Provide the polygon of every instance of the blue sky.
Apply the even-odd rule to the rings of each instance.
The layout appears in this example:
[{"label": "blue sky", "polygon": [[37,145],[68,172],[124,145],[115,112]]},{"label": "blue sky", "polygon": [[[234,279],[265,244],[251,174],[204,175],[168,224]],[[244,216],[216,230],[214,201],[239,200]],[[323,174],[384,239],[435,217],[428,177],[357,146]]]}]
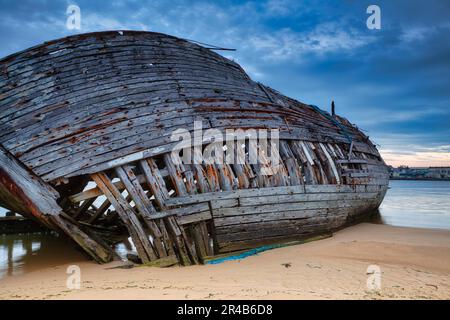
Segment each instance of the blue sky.
[{"label": "blue sky", "polygon": [[[366,132],[378,146],[387,162],[396,165],[450,165],[450,18],[450,0],[409,1],[403,0],[387,1],[339,0],[333,1],[311,0],[304,1],[284,0],[252,1],[173,1],[141,0],[79,1],[0,0],[0,57],[4,56],[42,42],[76,33],[116,29],[129,29],[155,31],[225,47],[236,48],[237,52],[219,52],[239,62],[253,78],[303,102],[314,104],[328,110],[332,98],[336,103],[337,113],[346,117]],[[81,9],[81,30],[66,30],[66,9],[69,4],[77,4]],[[381,7],[381,30],[369,30],[366,26],[367,8],[371,3]]]}]

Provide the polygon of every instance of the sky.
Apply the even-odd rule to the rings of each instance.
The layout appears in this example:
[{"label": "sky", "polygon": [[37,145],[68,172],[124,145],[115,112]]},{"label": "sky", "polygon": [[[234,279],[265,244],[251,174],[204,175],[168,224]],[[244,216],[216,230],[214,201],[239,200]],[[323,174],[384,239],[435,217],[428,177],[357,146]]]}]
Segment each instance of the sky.
[{"label": "sky", "polygon": [[[0,58],[46,41],[78,33],[107,30],[142,30],[160,32],[223,47],[234,48],[236,52],[218,51],[223,55],[238,62],[255,81],[259,81],[297,100],[329,110],[331,100],[335,101],[337,113],[347,118],[365,132],[378,147],[386,162],[391,165],[428,166],[450,166],[450,0],[408,0],[382,1],[346,0],[326,1],[322,0],[214,1],[198,1],[120,0],[98,1],[0,0]],[[69,4],[77,4],[81,10],[81,30],[69,30],[66,26],[66,10]],[[366,24],[368,5],[377,4],[381,10],[381,29],[369,29]]]}]

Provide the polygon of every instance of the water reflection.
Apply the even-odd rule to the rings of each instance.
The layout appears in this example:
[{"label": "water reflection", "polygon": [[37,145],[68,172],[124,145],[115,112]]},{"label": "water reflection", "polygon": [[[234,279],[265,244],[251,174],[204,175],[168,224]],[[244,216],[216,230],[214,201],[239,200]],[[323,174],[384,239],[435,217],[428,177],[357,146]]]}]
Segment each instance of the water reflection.
[{"label": "water reflection", "polygon": [[[64,238],[52,233],[36,233],[32,234],[0,235],[0,279],[9,276],[17,275],[45,268],[71,263],[78,261],[87,261],[88,257],[76,249],[75,245]],[[121,242],[114,246],[116,252],[122,259],[126,259],[127,254],[131,253],[136,254],[136,249],[130,239],[124,238]]]},{"label": "water reflection", "polygon": [[125,238],[121,240],[122,241],[114,246],[114,250],[119,256],[121,258],[124,260],[128,259],[126,258],[127,254],[137,254],[137,251],[131,239],[131,237],[127,238]]},{"label": "water reflection", "polygon": [[385,198],[379,209],[381,222],[385,224],[397,226],[427,228],[450,229],[450,181],[390,181],[390,188],[387,193]]},{"label": "water reflection", "polygon": [[72,244],[52,233],[36,233],[32,234],[6,235],[0,235],[0,279],[9,276],[16,275],[48,267],[57,266],[63,264],[87,259],[82,253],[76,250]]}]

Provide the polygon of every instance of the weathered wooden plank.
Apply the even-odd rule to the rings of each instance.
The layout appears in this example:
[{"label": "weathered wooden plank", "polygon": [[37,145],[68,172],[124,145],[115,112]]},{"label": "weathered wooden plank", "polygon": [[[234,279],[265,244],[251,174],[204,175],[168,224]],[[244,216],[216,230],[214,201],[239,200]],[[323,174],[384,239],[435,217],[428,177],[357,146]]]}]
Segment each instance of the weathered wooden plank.
[{"label": "weathered wooden plank", "polygon": [[185,184],[183,178],[183,172],[182,168],[179,164],[175,165],[171,153],[167,153],[165,154],[164,155],[164,159],[169,175],[177,193],[177,195],[181,196],[185,196],[188,195],[188,192]]},{"label": "weathered wooden plank", "polygon": [[177,258],[181,265],[189,265],[190,263],[186,249],[184,245],[184,241],[182,237],[182,232],[176,221],[176,220],[169,218],[162,219],[168,233],[170,239],[173,244],[173,249],[177,257]]},{"label": "weathered wooden plank", "polygon": [[[308,209],[326,209],[331,208],[354,207],[361,205],[365,205],[371,201],[369,200],[353,200],[341,200],[337,201],[333,200],[329,200],[306,202],[275,204],[267,204],[250,206],[233,208],[227,208],[217,209],[213,211],[214,221],[216,225],[220,225],[222,223],[228,223],[232,224],[239,223],[241,219],[237,216],[246,216],[245,219],[258,219],[258,214],[272,213],[272,220],[280,219],[280,214],[281,212],[285,213],[289,211],[298,211],[302,212]],[[232,217],[234,218],[227,218]]]},{"label": "weathered wooden plank", "polygon": [[209,210],[207,211],[201,212],[188,215],[179,216],[177,217],[177,221],[180,226],[198,222],[211,220],[211,214]]},{"label": "weathered wooden plank", "polygon": [[112,261],[114,257],[114,255],[111,249],[104,246],[95,241],[88,235],[84,232],[77,226],[69,221],[65,220],[61,215],[52,215],[50,218],[52,222],[62,230],[66,236],[67,236],[77,243],[81,248],[98,262],[100,263],[104,263]]},{"label": "weathered wooden plank", "polygon": [[[69,160],[75,164],[72,165],[67,165],[49,173],[41,172],[42,168],[34,168],[42,175],[45,180],[52,180],[62,175],[73,176],[83,174],[89,174],[99,170],[104,170],[124,164],[130,161],[138,160],[171,151],[176,143],[170,143],[170,133],[155,140],[139,140],[139,144],[133,145],[123,146],[124,143],[130,144],[126,139],[118,142],[119,150],[115,150],[93,157],[91,153],[77,155],[81,157],[76,163],[73,159]],[[279,135],[284,139],[292,139],[296,135],[304,135],[302,134],[293,132],[290,136],[283,136],[284,132],[282,130]],[[115,160],[103,160],[106,158],[118,158]],[[143,150],[136,153],[134,152],[136,149]],[[129,153],[126,157],[121,155]],[[242,128],[242,126],[238,126],[237,129]],[[152,146],[160,145],[157,147],[152,147]]]},{"label": "weathered wooden plank", "polygon": [[214,165],[212,164],[207,164],[206,166],[205,164],[206,178],[210,187],[211,192],[216,192],[220,190],[220,186],[218,173]]},{"label": "weathered wooden plank", "polygon": [[[86,200],[99,197],[99,196],[103,195],[103,193],[101,189],[97,187],[95,187],[70,196],[69,195],[69,200],[74,203],[77,203]],[[125,184],[121,181],[118,181],[113,183],[118,190],[124,190],[125,188]],[[141,175],[137,177],[140,184],[145,182],[145,176]]]},{"label": "weathered wooden plank", "polygon": [[[34,65],[37,61],[41,63],[45,61],[51,64],[54,57],[63,61],[70,61],[73,56],[80,58],[85,58],[87,53],[93,54],[98,51],[111,50],[117,46],[124,50],[129,50],[130,42],[137,46],[141,53],[144,47],[149,49],[147,54],[151,54],[163,44],[170,50],[180,50],[180,43],[181,39],[160,34],[152,34],[138,43],[135,43],[136,37],[144,37],[148,36],[144,34],[138,35],[132,35],[128,37],[123,34],[116,38],[112,31],[110,34],[102,33],[92,34],[92,38],[78,42],[75,46],[71,45],[69,46],[63,41],[59,43],[56,41],[52,43],[48,43],[43,47],[37,47],[27,50],[27,55],[21,55],[26,51],[13,55],[14,61],[9,57],[6,59],[8,64],[8,69],[12,71],[23,72],[19,62],[25,62]],[[183,46],[183,49],[188,51],[192,55],[197,54],[199,58],[204,59],[204,48],[197,46]],[[237,64],[230,61],[219,55],[212,53],[211,59],[235,68],[237,70],[241,70]],[[99,37],[105,40],[108,38],[107,44],[105,41],[98,41]],[[135,58],[141,56],[134,53]],[[95,50],[91,52],[88,50]]]},{"label": "weathered wooden plank", "polygon": [[[211,193],[201,194],[193,196],[174,198],[168,200],[168,205],[185,205],[194,203],[198,203],[210,201],[219,203],[224,200],[228,200],[240,198],[265,197],[270,197],[277,196],[284,197],[287,199],[292,195],[307,193],[309,194],[338,193],[350,193],[363,192],[366,190],[364,185],[307,185],[303,186],[295,186],[283,187],[235,190],[229,192]],[[368,189],[367,192],[376,192],[380,189],[375,189],[377,191],[372,191],[373,189]]]},{"label": "weathered wooden plank", "polygon": [[[206,256],[211,256],[215,253],[214,252],[212,244],[212,236],[209,231],[208,226],[208,225],[212,225],[210,221],[204,221],[199,223],[199,229],[203,243],[205,248],[205,252]],[[201,257],[204,258],[205,256]]]},{"label": "weathered wooden plank", "polygon": [[346,200],[371,199],[376,197],[378,193],[365,193],[367,192],[359,193],[326,193],[304,194],[283,195],[271,196],[256,197],[246,198],[239,198],[239,205],[242,207],[255,205],[262,204],[272,204],[298,202],[320,201],[329,200],[337,200],[335,201]]},{"label": "weathered wooden plank", "polygon": [[280,148],[280,153],[281,157],[285,162],[287,170],[289,174],[290,184],[293,185],[300,185],[304,183],[303,178],[301,172],[301,168],[290,147],[288,142],[285,140],[279,140]]},{"label": "weathered wooden plank", "polygon": [[[177,216],[181,218],[182,217],[197,213],[204,212],[209,212],[209,205],[206,203],[198,203],[200,204],[195,204],[183,207],[176,208],[172,209],[167,209],[163,211],[159,212],[153,214],[151,218],[154,219],[158,219],[171,216]],[[207,219],[211,219],[211,214],[209,214],[209,218]]]},{"label": "weathered wooden plank", "polygon": [[333,159],[332,158],[328,152],[328,151],[324,145],[325,144],[320,143],[319,144],[323,151],[331,167],[333,173],[335,177],[337,184],[341,184],[341,179]]},{"label": "weathered wooden plank", "polygon": [[[183,256],[187,255],[184,250],[181,237],[181,231],[179,231],[178,223],[174,217],[170,215],[176,215],[176,212],[170,213],[164,212],[162,213],[152,213],[152,219],[161,214],[165,215],[160,221],[161,230],[164,237],[165,246],[169,255],[170,255],[172,251],[176,254],[180,263],[184,265]],[[166,188],[164,180],[154,160],[153,159],[141,160],[140,165],[145,175],[151,191],[155,197],[156,202],[161,210],[167,210],[166,201],[169,197],[169,194]]]},{"label": "weathered wooden plank", "polygon": [[[93,65],[97,62],[94,58],[90,61],[83,61],[84,69],[89,68],[89,72],[96,72],[96,74],[90,77],[91,82],[86,83],[74,65],[70,67],[64,66],[58,68],[58,72],[60,89],[62,93],[68,94],[68,88],[78,85],[80,89],[90,87],[94,84],[99,84],[98,80],[103,81],[100,83],[110,83],[117,82],[117,78],[120,74],[124,80],[132,79],[131,75],[135,75],[139,78],[146,73],[148,79],[160,80],[173,80],[173,73],[170,69],[170,63],[176,63],[176,60],[168,60],[164,63],[159,63],[151,68],[146,68],[146,60],[138,59],[135,60],[136,66],[130,65],[123,57],[119,57],[117,63],[121,68],[121,70],[114,70],[108,69],[103,66],[99,67]],[[192,61],[192,65],[180,64],[177,65],[178,73],[180,79],[193,79],[205,81],[217,81],[226,85],[233,85],[242,80],[242,78],[237,77],[231,72],[227,78],[219,72],[197,62]],[[52,77],[46,77],[44,78],[28,73],[28,79],[32,80],[27,83],[18,77],[11,80],[9,84],[5,86],[10,88],[7,102],[11,102],[15,99],[23,97],[23,92],[19,92],[17,88],[30,91],[39,89],[44,91],[49,94],[55,92],[57,87]],[[54,73],[55,69],[54,67],[47,72]],[[257,92],[250,86],[248,86],[255,94]],[[74,83],[71,86],[70,82]]]},{"label": "weathered wooden plank", "polygon": [[215,217],[214,221],[217,231],[221,228],[231,226],[235,227],[244,224],[248,223],[252,223],[288,220],[304,219],[318,216],[327,214],[327,208],[317,208],[315,209],[305,209],[293,210],[281,212],[270,212],[255,214],[244,215],[229,217]]},{"label": "weathered wooden plank", "polygon": [[[164,180],[154,160],[150,158],[150,159],[140,161],[140,165],[145,175],[151,191],[152,191],[159,206],[164,211],[159,213],[153,213],[152,218],[156,218],[160,214],[166,228],[169,239],[165,241],[167,246],[172,245],[172,248],[176,254],[181,264],[187,264],[188,262],[185,258],[187,256],[192,256],[193,252],[188,252],[189,248],[186,248],[190,245],[186,241],[187,237],[183,233],[185,232],[179,228],[179,224],[182,225],[182,219],[176,219],[175,216],[179,215],[192,213],[185,210],[177,210],[179,209],[167,210],[167,201],[169,198],[169,194],[166,188]],[[194,213],[205,208],[204,204],[201,208],[189,207]],[[195,263],[197,262],[191,259],[189,262]],[[195,216],[190,218],[195,220]]]},{"label": "weathered wooden plank", "polygon": [[152,215],[156,213],[155,209],[151,203],[137,179],[130,165],[124,165],[126,166],[116,168],[116,172],[118,176],[124,184],[136,207],[138,212],[145,222],[150,231],[153,238],[153,246],[157,252],[159,259],[167,255],[164,249],[162,241],[162,234],[157,225],[152,219]]},{"label": "weathered wooden plank", "polygon": [[95,212],[87,221],[87,223],[91,224],[100,217],[104,214],[111,205],[110,201],[107,199],[105,199],[98,209]]},{"label": "weathered wooden plank", "polygon": [[206,228],[205,222],[201,222],[193,224],[189,227],[189,232],[190,236],[194,241],[197,254],[199,261],[203,262],[205,257],[209,256],[211,253],[209,242],[209,237]]},{"label": "weathered wooden plank", "polygon": [[[251,86],[248,86],[248,85],[244,87],[242,85],[240,88],[236,88],[237,91],[247,88],[251,88]],[[260,95],[257,91],[253,90],[252,93],[256,96],[260,96],[262,99],[261,93]],[[81,92],[76,93],[79,95],[82,95],[83,93],[82,88],[81,90],[77,90]],[[44,100],[45,96],[39,99],[40,101]],[[27,111],[30,112],[30,108],[28,108]],[[34,101],[38,100],[35,97]],[[193,66],[194,68],[195,66],[195,62]],[[251,92],[249,91],[245,91],[249,93]],[[16,112],[16,114],[21,114],[17,112]],[[92,90],[89,91],[92,92]],[[221,78],[217,79],[218,80]],[[102,89],[101,86],[100,88]],[[105,91],[104,89],[103,91]]]},{"label": "weathered wooden plank", "polygon": [[316,226],[327,225],[329,229],[334,229],[336,225],[342,224],[345,222],[347,215],[331,216],[333,217],[324,216],[315,218],[314,220],[308,219],[276,221],[270,224],[266,222],[260,223],[245,224],[236,228],[228,228],[217,230],[224,233],[217,234],[219,244],[240,241],[269,238],[276,236],[287,236],[289,237],[298,234],[302,234],[306,232],[310,232],[314,230]]},{"label": "weathered wooden plank", "polygon": [[367,160],[363,159],[343,159],[345,160],[340,159],[342,160],[337,160],[337,163],[342,164],[366,164],[368,163]]},{"label": "weathered wooden plank", "polygon": [[341,175],[343,176],[347,176],[353,178],[363,178],[368,177],[371,175],[367,172],[358,172],[352,173],[345,172]]},{"label": "weathered wooden plank", "polygon": [[241,197],[261,196],[268,195],[276,195],[289,194],[304,193],[305,191],[304,186],[288,186],[284,187],[262,188],[253,189],[237,190],[219,192],[215,192],[182,197],[172,198],[167,201],[167,204],[172,206],[179,205],[185,205],[195,203],[199,203],[203,202],[220,200],[231,199]]},{"label": "weathered wooden plank", "polygon": [[147,183],[152,193],[155,197],[156,202],[161,209],[166,209],[166,205],[165,203],[170,197],[167,191],[163,177],[154,160],[150,158],[146,160],[141,160],[139,163],[141,168],[143,172]]},{"label": "weathered wooden plank", "polygon": [[147,217],[156,212],[155,209],[151,203],[142,187],[133,171],[131,165],[123,165],[125,166],[114,168],[118,178],[122,181],[129,195],[130,195],[136,206],[137,210],[141,213],[143,217]]},{"label": "weathered wooden plank", "polygon": [[219,249],[219,253],[225,253],[253,248],[265,245],[273,245],[279,243],[290,243],[292,242],[297,243],[302,241],[302,240],[306,241],[308,239],[321,239],[330,235],[329,229],[327,231],[328,225],[326,223],[322,225],[318,225],[315,230],[308,229],[304,233],[300,233],[290,236],[283,235],[279,236],[266,237],[263,239],[260,238],[251,240],[237,241],[225,243],[221,243],[221,245]]},{"label": "weathered wooden plank", "polygon": [[330,178],[330,174],[326,174],[328,173],[326,168],[324,168],[324,164],[326,164],[326,160],[322,161],[321,154],[314,143],[312,142],[307,141],[303,143],[309,151],[310,154],[313,159],[315,166],[313,166],[313,169],[315,173],[315,175],[320,184],[335,184],[335,182],[334,181],[330,181],[329,176]]},{"label": "weathered wooden plank", "polygon": [[[118,114],[120,115],[123,109],[122,107],[118,110],[119,112]],[[76,120],[77,119],[81,117],[82,119],[82,115],[77,115],[77,116]],[[104,113],[109,116],[113,115],[114,114],[108,113]],[[49,123],[51,128],[52,127],[54,126],[50,125],[52,124],[51,122]],[[57,132],[53,132],[52,137],[55,133],[59,133]],[[146,115],[144,111],[143,116],[145,116]],[[132,110],[133,113],[131,114],[134,114],[134,110]],[[46,118],[49,119],[51,117]],[[5,141],[7,140],[2,140]],[[76,111],[75,109],[74,111]],[[46,120],[48,121],[50,120]],[[88,114],[89,116],[89,113]],[[19,123],[18,124],[19,126]]]},{"label": "weathered wooden plank", "polygon": [[[40,221],[45,224],[46,222],[44,215],[58,215],[61,210],[55,201],[60,195],[50,186],[37,177],[33,175],[4,150],[3,147],[0,147],[0,187],[9,193],[7,194],[17,201],[25,211],[21,213],[36,217]],[[6,206],[10,200],[6,198],[1,200]]]},{"label": "weathered wooden plank", "polygon": [[[4,189],[8,191],[8,195],[13,196],[22,206],[27,211],[22,213],[32,216],[45,225],[59,231],[62,231],[79,245],[92,257],[97,261],[101,263],[112,261],[113,257],[110,249],[98,243],[76,226],[64,220],[59,216],[64,213],[56,201],[59,195],[52,187],[42,181],[40,178],[33,175],[24,168],[0,146],[0,189]],[[9,202],[9,199],[2,199],[2,201]]]},{"label": "weathered wooden plank", "polygon": [[300,141],[291,141],[291,149],[297,158],[301,160],[304,168],[304,172],[305,176],[304,176],[306,185],[307,184],[317,184],[318,182],[315,172],[311,163],[311,162],[314,163],[309,155],[309,159],[308,157],[304,151],[304,148]]},{"label": "weathered wooden plank", "polygon": [[148,237],[130,205],[123,197],[119,191],[104,173],[92,174],[92,178],[105,195],[107,197],[126,226],[136,248],[139,256],[144,263],[153,260],[157,258],[153,250],[152,246]]},{"label": "weathered wooden plank", "polygon": [[209,201],[208,203],[209,203],[211,209],[228,208],[230,208],[235,207],[240,205],[240,199],[242,199],[238,197],[236,198],[221,200],[219,200],[217,199],[213,201]]},{"label": "weathered wooden plank", "polygon": [[[350,216],[357,216],[369,212],[373,212],[373,208],[378,204],[374,201],[368,204],[349,207],[351,206],[337,208],[325,209],[310,209],[287,211],[277,215],[274,213],[263,213],[255,215],[250,215],[236,216],[231,219],[229,217],[217,218],[215,222],[217,230],[221,230],[223,228],[238,228],[242,225],[246,224],[261,223],[267,223],[268,225],[274,222],[284,221],[282,220],[312,219],[311,221],[322,215],[326,215],[332,210],[346,210],[341,214],[346,214]],[[344,221],[341,226],[348,222]]]},{"label": "weathered wooden plank", "polygon": [[[170,74],[170,67],[177,66],[178,71],[184,65],[190,66],[191,71],[203,71],[200,75],[213,75],[226,81],[237,83],[242,82],[243,78],[243,74],[230,69],[228,65],[223,67],[215,61],[204,59],[203,64],[196,59],[199,55],[193,54],[192,56],[188,55],[184,52],[181,59],[173,54],[165,54],[164,57],[155,55],[150,55],[145,58],[133,56],[135,62],[134,73],[145,71],[150,74],[166,72]],[[59,75],[61,80],[70,79],[75,77],[79,78],[86,75],[75,72],[81,63],[90,72],[105,73],[112,75],[119,73],[118,70],[112,70],[107,68],[106,64],[98,65],[98,58],[94,55],[87,56],[83,54],[83,62],[75,58],[60,62],[52,61],[47,66],[40,64],[26,72],[15,74],[10,77],[9,83],[15,82],[16,86],[11,86],[12,89],[16,89],[19,84],[31,90],[36,87],[35,81],[41,80],[39,84],[49,83],[42,80],[51,77],[55,74],[54,66],[59,66],[57,74]],[[126,69],[134,66],[128,63],[132,55],[128,52],[110,53],[115,59],[115,63],[117,67],[121,67],[121,71],[126,75]],[[165,61],[159,61],[152,66],[148,66],[148,59],[152,59],[155,63],[155,59],[161,60]],[[257,92],[257,87],[250,83],[246,86]],[[24,79],[23,77],[29,78],[32,80],[27,82],[17,79]],[[88,77],[94,80],[99,78],[93,75]],[[231,77],[228,78],[224,77],[224,71]],[[12,94],[18,95],[17,91],[12,90]],[[108,51],[107,46],[102,52]],[[186,76],[193,75],[186,72]]]},{"label": "weathered wooden plank", "polygon": [[352,185],[305,185],[305,192],[308,193],[327,193],[332,192],[330,193],[339,192],[354,192],[356,191],[356,187]]},{"label": "weathered wooden plank", "polygon": [[234,175],[229,165],[227,164],[216,164],[215,166],[217,173],[218,171],[219,182],[221,190],[225,191],[229,191],[233,189],[235,189],[234,186]]},{"label": "weathered wooden plank", "polygon": [[71,217],[74,218],[76,220],[90,208],[94,202],[95,202],[96,198],[90,198],[92,199],[85,200],[82,204],[76,211],[74,215]]}]

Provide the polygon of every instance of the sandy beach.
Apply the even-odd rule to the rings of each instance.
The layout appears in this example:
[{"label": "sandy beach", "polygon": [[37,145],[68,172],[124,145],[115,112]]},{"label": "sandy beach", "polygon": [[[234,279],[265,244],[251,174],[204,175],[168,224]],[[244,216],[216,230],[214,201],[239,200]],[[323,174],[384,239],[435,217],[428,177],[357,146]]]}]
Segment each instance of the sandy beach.
[{"label": "sandy beach", "polygon": [[[394,227],[390,226],[364,223],[339,231],[330,238],[309,243],[271,250],[237,261],[229,261],[215,265],[164,268],[136,267],[129,269],[112,268],[121,263],[100,265],[84,260],[72,262],[81,268],[81,288],[70,290],[66,285],[68,264],[54,266],[0,280],[0,299],[450,299],[450,231]],[[381,271],[381,290],[368,290],[367,285],[369,265],[377,265]]]}]

